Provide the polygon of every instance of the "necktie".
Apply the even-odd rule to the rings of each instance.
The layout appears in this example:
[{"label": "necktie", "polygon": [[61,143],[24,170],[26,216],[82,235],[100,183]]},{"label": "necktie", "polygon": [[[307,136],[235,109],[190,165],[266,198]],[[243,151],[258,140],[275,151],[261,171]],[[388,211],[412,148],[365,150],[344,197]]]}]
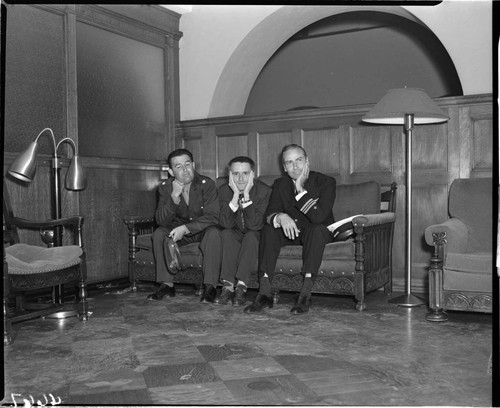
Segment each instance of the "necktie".
[{"label": "necktie", "polygon": [[187,188],[183,188],[182,195],[187,205],[189,206],[189,190]]},{"label": "necktie", "polygon": [[240,214],[242,226],[243,232],[245,229],[245,224],[243,210],[243,206],[242,202],[244,198],[244,194],[242,193],[240,193],[239,198],[239,208],[238,210]]}]

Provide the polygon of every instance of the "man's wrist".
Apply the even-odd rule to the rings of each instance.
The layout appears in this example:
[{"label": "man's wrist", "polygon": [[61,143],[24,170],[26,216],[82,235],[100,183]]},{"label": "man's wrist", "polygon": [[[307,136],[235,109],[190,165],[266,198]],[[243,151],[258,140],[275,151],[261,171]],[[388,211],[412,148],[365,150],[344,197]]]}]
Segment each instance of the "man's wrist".
[{"label": "man's wrist", "polygon": [[179,204],[180,202],[180,195],[178,195],[178,196],[173,193],[172,192],[171,197],[175,204]]}]

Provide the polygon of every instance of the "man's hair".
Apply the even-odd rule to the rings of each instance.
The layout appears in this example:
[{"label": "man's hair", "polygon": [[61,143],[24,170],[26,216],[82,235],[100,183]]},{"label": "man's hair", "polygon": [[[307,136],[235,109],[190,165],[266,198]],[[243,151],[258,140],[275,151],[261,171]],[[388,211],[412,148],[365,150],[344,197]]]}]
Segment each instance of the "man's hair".
[{"label": "man's hair", "polygon": [[192,153],[188,150],[183,148],[180,148],[173,151],[168,155],[167,160],[168,165],[171,167],[171,160],[175,157],[181,156],[186,154],[193,163],[193,157]]},{"label": "man's hair", "polygon": [[288,151],[289,150],[295,149],[299,149],[302,150],[303,153],[306,158],[307,158],[307,154],[305,150],[302,146],[295,144],[289,144],[285,146],[284,146],[281,153],[282,160],[283,162],[283,159],[284,153]]},{"label": "man's hair", "polygon": [[237,156],[230,160],[228,164],[228,168],[230,168],[233,163],[248,163],[250,166],[252,171],[256,170],[255,169],[255,163],[250,157],[244,156]]}]

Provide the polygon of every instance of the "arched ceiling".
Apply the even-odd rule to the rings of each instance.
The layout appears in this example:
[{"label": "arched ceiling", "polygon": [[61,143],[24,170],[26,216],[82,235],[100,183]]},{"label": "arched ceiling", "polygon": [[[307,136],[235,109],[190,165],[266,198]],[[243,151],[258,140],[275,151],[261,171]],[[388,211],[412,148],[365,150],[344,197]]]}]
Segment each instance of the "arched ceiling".
[{"label": "arched ceiling", "polygon": [[215,117],[223,115],[239,115],[243,114],[247,100],[256,79],[264,66],[272,56],[288,39],[307,26],[326,17],[353,11],[377,11],[396,15],[425,26],[422,22],[406,10],[399,6],[313,6],[302,6],[300,7],[284,7],[277,10],[254,28],[237,47],[229,59],[220,76],[216,86],[209,113],[209,117]]},{"label": "arched ceiling", "polygon": [[435,34],[423,25],[397,15],[375,11],[352,11],[325,18],[310,25],[298,32],[283,44],[264,66],[252,87],[245,109],[245,115],[282,111],[307,107],[329,107],[375,103],[384,95],[387,90],[406,86],[422,88],[432,97],[461,96],[463,92],[457,72],[448,53]]}]

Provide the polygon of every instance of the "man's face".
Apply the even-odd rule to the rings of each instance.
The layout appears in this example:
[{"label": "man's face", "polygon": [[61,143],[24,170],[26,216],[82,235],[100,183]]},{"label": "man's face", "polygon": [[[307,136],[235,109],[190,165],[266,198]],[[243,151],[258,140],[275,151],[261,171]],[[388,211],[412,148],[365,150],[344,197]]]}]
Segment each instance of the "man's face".
[{"label": "man's face", "polygon": [[240,191],[244,191],[244,190],[248,183],[251,171],[252,171],[250,163],[244,163],[236,162],[231,164],[230,169],[234,181],[236,185]]},{"label": "man's face", "polygon": [[286,151],[283,155],[283,165],[286,172],[292,179],[296,180],[300,175],[304,166],[306,163],[307,159],[304,154],[302,150],[298,148],[293,148]]},{"label": "man's face", "polygon": [[187,155],[182,155],[171,158],[171,165],[170,174],[178,181],[184,184],[190,184],[194,177],[194,173],[195,165]]}]

